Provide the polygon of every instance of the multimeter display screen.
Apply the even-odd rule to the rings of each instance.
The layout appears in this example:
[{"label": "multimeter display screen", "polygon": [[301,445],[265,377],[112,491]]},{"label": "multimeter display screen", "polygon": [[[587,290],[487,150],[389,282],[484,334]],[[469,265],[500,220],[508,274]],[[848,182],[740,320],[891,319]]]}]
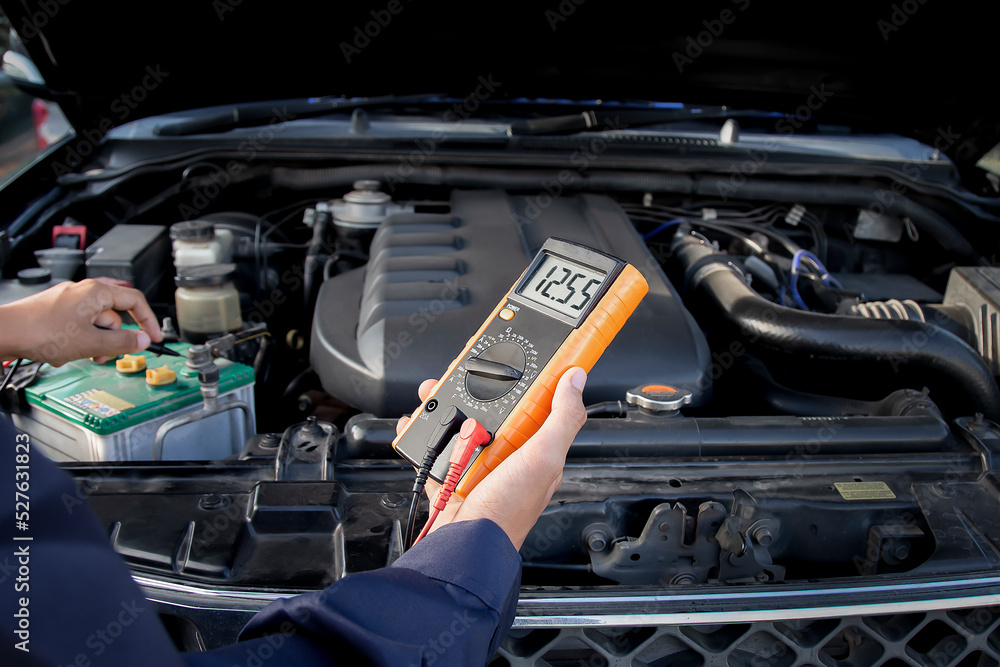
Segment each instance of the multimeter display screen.
[{"label": "multimeter display screen", "polygon": [[567,316],[578,317],[587,311],[595,296],[599,294],[600,288],[606,277],[606,273],[551,255],[547,254],[519,293],[521,297],[547,306]]}]

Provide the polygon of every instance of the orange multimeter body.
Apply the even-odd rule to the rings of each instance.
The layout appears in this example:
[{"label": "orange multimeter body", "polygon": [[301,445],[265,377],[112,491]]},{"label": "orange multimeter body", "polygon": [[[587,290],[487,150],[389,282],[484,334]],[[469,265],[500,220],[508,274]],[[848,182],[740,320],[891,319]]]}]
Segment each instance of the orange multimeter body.
[{"label": "orange multimeter body", "polygon": [[474,417],[493,436],[490,442],[476,450],[455,492],[463,497],[538,430],[549,414],[556,384],[565,371],[577,365],[589,372],[649,290],[646,281],[634,267],[613,256],[567,241],[550,238],[440,379],[429,397],[418,407],[392,445],[400,455],[418,468],[430,445],[451,439],[429,474],[439,482],[446,477],[451,446],[463,420]]}]

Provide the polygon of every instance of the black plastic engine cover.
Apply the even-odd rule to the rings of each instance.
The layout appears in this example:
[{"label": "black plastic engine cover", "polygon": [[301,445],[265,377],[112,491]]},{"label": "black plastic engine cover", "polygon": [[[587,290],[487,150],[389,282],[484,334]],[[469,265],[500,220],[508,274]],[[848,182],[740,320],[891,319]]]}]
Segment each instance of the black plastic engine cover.
[{"label": "black plastic engine cover", "polygon": [[588,403],[624,399],[626,390],[646,382],[679,385],[694,392],[694,406],[705,402],[710,392],[710,353],[703,335],[619,205],[609,198],[595,195],[556,198],[509,195],[501,191],[454,191],[449,214],[401,214],[386,219],[373,239],[369,264],[325,281],[320,289],[312,332],[311,361],[327,392],[360,410],[383,416],[409,413],[418,403],[416,388],[423,379],[438,378],[525,268],[546,239],[553,236],[581,243],[620,257],[637,267],[650,285],[647,296],[590,373],[584,399]]}]

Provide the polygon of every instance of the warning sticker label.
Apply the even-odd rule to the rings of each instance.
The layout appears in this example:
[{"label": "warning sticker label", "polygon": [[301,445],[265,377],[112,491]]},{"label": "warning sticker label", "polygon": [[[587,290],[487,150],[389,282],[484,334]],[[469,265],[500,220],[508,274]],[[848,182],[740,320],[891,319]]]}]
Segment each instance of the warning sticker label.
[{"label": "warning sticker label", "polygon": [[896,499],[895,495],[886,483],[881,481],[874,481],[870,482],[838,482],[834,485],[844,500],[863,500]]},{"label": "warning sticker label", "polygon": [[76,406],[102,417],[109,417],[117,415],[121,412],[135,407],[135,405],[99,389],[93,389],[67,397],[66,401]]}]

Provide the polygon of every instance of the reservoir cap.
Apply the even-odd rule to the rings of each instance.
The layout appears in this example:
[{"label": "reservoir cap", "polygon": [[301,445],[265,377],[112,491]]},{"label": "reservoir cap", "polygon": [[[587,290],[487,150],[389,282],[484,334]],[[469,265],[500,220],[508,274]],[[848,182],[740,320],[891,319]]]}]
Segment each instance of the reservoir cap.
[{"label": "reservoir cap", "polygon": [[203,265],[181,268],[174,281],[178,287],[201,287],[222,285],[233,280],[236,272],[236,265],[231,263]]}]

